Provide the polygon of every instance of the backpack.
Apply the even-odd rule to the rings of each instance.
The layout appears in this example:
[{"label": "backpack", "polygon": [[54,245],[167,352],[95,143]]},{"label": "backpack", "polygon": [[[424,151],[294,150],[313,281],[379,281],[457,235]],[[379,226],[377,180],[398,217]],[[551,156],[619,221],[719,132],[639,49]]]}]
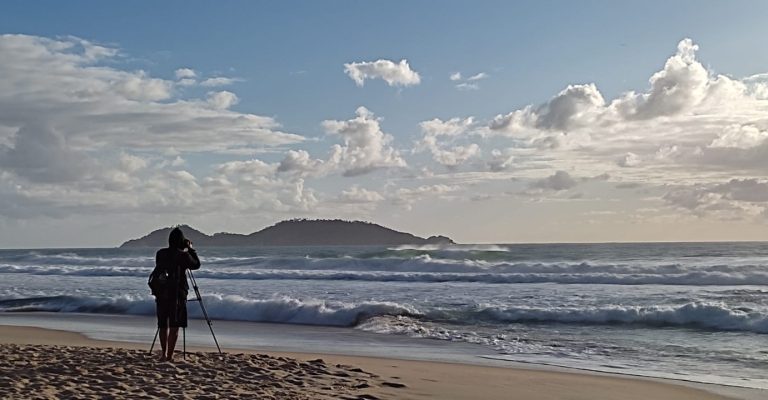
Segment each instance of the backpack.
[{"label": "backpack", "polygon": [[164,295],[168,293],[171,288],[172,281],[167,271],[163,268],[156,267],[149,276],[147,284],[150,288],[152,295],[156,297]]}]

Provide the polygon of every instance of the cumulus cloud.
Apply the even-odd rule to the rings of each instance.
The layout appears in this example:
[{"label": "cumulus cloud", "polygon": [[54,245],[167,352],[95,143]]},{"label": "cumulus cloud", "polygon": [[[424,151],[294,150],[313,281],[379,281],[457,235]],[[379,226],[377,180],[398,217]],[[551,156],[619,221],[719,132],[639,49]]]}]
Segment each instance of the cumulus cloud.
[{"label": "cumulus cloud", "polygon": [[574,187],[578,184],[578,181],[571,176],[568,172],[560,170],[555,172],[553,175],[531,182],[529,186],[534,189],[538,189],[554,191],[561,191],[570,189]]},{"label": "cumulus cloud", "polygon": [[514,111],[505,115],[498,115],[490,122],[489,127],[492,131],[518,132],[528,128],[551,130],[566,131],[590,125],[596,123],[605,111],[605,101],[595,84],[586,84],[582,85],[570,85],[559,93],[548,102],[534,109],[530,106],[523,109]]},{"label": "cumulus cloud", "polygon": [[279,164],[277,171],[283,173],[297,173],[301,175],[320,176],[327,174],[335,167],[339,160],[333,159],[326,161],[318,159],[312,159],[310,155],[307,151],[303,150],[293,151],[295,150],[289,150]]},{"label": "cumulus cloud", "polygon": [[754,82],[749,85],[722,75],[712,75],[696,58],[697,45],[690,39],[684,39],[678,45],[677,52],[666,61],[662,70],[658,71],[649,79],[650,87],[646,93],[627,92],[607,103],[594,83],[570,85],[546,103],[536,107],[531,106],[505,114],[499,115],[490,122],[488,127],[491,131],[512,133],[532,129],[568,131],[586,127],[604,126],[641,120],[650,120],[661,117],[687,114],[698,108],[710,111],[717,107],[731,106],[743,100],[755,86]]},{"label": "cumulus cloud", "polygon": [[467,133],[474,123],[474,117],[462,118],[454,118],[444,121],[436,118],[431,120],[420,122],[419,126],[422,132],[426,136],[453,136],[453,137]]},{"label": "cumulus cloud", "polygon": [[196,72],[193,69],[189,68],[180,68],[175,71],[175,77],[180,80],[182,79],[189,78],[196,78],[197,76]]},{"label": "cumulus cloud", "polygon": [[271,177],[277,168],[273,165],[257,159],[251,159],[253,160],[241,161],[232,161],[220,164],[217,166],[216,171],[221,174],[231,176],[237,176],[239,180],[250,181],[262,177]]},{"label": "cumulus cloud", "polygon": [[331,157],[343,170],[343,176],[354,176],[364,174],[380,168],[395,167],[406,167],[406,162],[390,144],[393,139],[391,135],[385,133],[381,130],[380,121],[373,113],[364,107],[359,107],[356,111],[356,117],[347,121],[329,120],[323,121],[322,126],[329,135],[337,135],[343,139],[343,145],[335,145],[332,149],[333,153]]},{"label": "cumulus cloud", "polygon": [[434,160],[440,164],[449,168],[455,168],[464,163],[471,158],[479,154],[480,150],[479,145],[472,143],[465,146],[461,145],[457,145],[446,149],[434,147],[431,150]]},{"label": "cumulus cloud", "polygon": [[216,168],[217,175],[207,178],[203,186],[211,199],[222,199],[232,207],[243,212],[275,211],[280,212],[308,212],[313,210],[319,202],[313,190],[306,187],[304,179],[298,178],[282,179],[276,175],[278,164],[272,164],[256,159],[244,161],[233,161],[220,164]]},{"label": "cumulus cloud", "polygon": [[374,203],[379,202],[385,200],[384,196],[378,192],[359,187],[358,185],[354,185],[346,190],[342,191],[339,197],[340,201],[350,203]]},{"label": "cumulus cloud", "polygon": [[461,72],[455,72],[450,75],[449,78],[452,81],[457,81],[462,79],[462,75]]},{"label": "cumulus cloud", "polygon": [[444,121],[439,119],[435,119],[424,121],[419,124],[422,134],[422,138],[416,145],[414,152],[428,151],[432,154],[433,160],[444,166],[450,168],[454,168],[462,164],[479,153],[480,149],[476,143],[472,143],[464,145],[451,145],[458,137],[464,135],[475,125],[472,116],[464,119],[456,118]]},{"label": "cumulus cloud", "polygon": [[[279,132],[279,124],[271,118],[227,111],[225,106],[231,106],[236,98],[233,94],[215,96],[211,101],[181,100],[173,99],[173,82],[149,77],[145,71],[122,71],[112,64],[100,65],[111,61],[110,52],[87,50],[94,45],[76,38],[54,39],[22,35],[1,35],[0,40],[0,76],[0,126],[18,130],[28,124],[45,125],[62,137],[62,142],[71,148],[91,152],[108,145],[112,148],[175,148],[180,151],[198,151],[222,149],[256,143],[263,146],[295,143],[304,139],[300,136]],[[210,140],[211,132],[216,132],[216,140]]]},{"label": "cumulus cloud", "polygon": [[504,171],[510,168],[514,161],[515,157],[510,150],[502,151],[498,149],[494,149],[490,152],[492,157],[487,163],[488,169],[493,172],[499,172]]},{"label": "cumulus cloud", "polygon": [[615,105],[624,116],[631,118],[638,118],[642,119],[675,114],[691,109],[703,100],[707,93],[707,89],[710,84],[709,72],[695,59],[695,52],[700,48],[687,38],[678,43],[677,53],[668,59],[663,69],[653,75],[650,79],[651,89],[646,93],[638,95],[629,93],[617,101]]},{"label": "cumulus cloud", "polygon": [[389,196],[389,200],[394,204],[401,206],[408,210],[412,209],[413,205],[417,202],[425,198],[438,197],[443,200],[448,200],[451,193],[460,191],[460,187],[456,185],[436,184],[431,185],[421,185],[417,187],[402,187],[397,189]]},{"label": "cumulus cloud", "polygon": [[122,170],[129,173],[134,173],[143,169],[148,166],[148,161],[143,158],[138,156],[125,153],[122,153],[119,158],[120,165]]},{"label": "cumulus cloud", "polygon": [[354,62],[344,64],[344,71],[351,79],[355,81],[356,85],[362,87],[367,79],[382,79],[390,86],[407,86],[418,85],[421,80],[419,74],[411,69],[406,59],[402,59],[398,64],[390,60],[380,59],[379,60],[368,62]]},{"label": "cumulus cloud", "polygon": [[182,87],[186,87],[193,86],[197,84],[197,80],[189,78],[183,78],[185,79],[181,79],[176,82],[176,85]]},{"label": "cumulus cloud", "polygon": [[89,163],[84,152],[73,149],[68,145],[66,136],[52,127],[40,122],[30,121],[18,130],[13,146],[0,146],[0,168],[12,172],[33,182],[69,182],[78,180],[89,172]]},{"label": "cumulus cloud", "polygon": [[768,136],[768,131],[759,129],[753,125],[733,125],[728,127],[709,144],[709,147],[716,148],[726,148],[749,149],[763,144]]},{"label": "cumulus cloud", "polygon": [[732,179],[724,183],[714,184],[698,184],[673,188],[664,195],[663,199],[671,206],[689,211],[698,216],[713,215],[722,219],[741,219],[747,217],[756,217],[764,215],[768,209],[768,181],[761,179],[750,178],[746,179]]},{"label": "cumulus cloud", "polygon": [[[474,131],[497,147],[500,142],[508,147],[504,154],[496,153],[486,165],[490,171],[497,171],[509,166],[505,158],[514,159],[517,172],[532,178],[539,168],[566,170],[576,167],[596,173],[607,171],[621,180],[645,182],[648,186],[677,185],[680,181],[705,182],[710,189],[725,178],[749,179],[756,174],[762,174],[768,166],[768,102],[763,90],[768,78],[768,74],[759,74],[739,79],[716,73],[702,64],[697,58],[698,46],[688,38],[679,42],[676,50],[648,80],[647,90],[626,92],[613,99],[605,99],[595,83],[571,84],[543,104],[526,106],[495,117]],[[671,190],[663,198],[670,204],[702,204],[694,207],[699,213],[718,215],[755,214],[757,205],[735,200],[731,195],[698,187]]]},{"label": "cumulus cloud", "polygon": [[617,161],[617,164],[622,167],[628,168],[635,167],[641,164],[642,160],[636,153],[628,152],[622,157]]},{"label": "cumulus cloud", "polygon": [[207,103],[215,109],[220,110],[225,110],[238,103],[239,101],[238,97],[234,93],[226,91],[222,91],[218,92],[212,92],[208,93]]},{"label": "cumulus cloud", "polygon": [[585,85],[570,85],[547,103],[539,108],[536,112],[536,128],[555,130],[567,130],[588,125],[594,123],[605,105],[605,101],[595,85],[593,84],[587,84]]},{"label": "cumulus cloud", "polygon": [[295,178],[279,179],[274,176],[277,165],[263,165],[256,162],[215,167],[211,176],[185,169],[186,163],[182,156],[188,152],[222,151],[239,148],[279,146],[303,141],[304,137],[282,132],[273,118],[228,110],[238,99],[232,92],[211,92],[207,98],[178,99],[176,89],[186,79],[194,80],[197,74],[190,68],[181,68],[173,74],[177,81],[154,78],[144,71],[122,69],[118,51],[73,37],[55,39],[25,35],[0,35],[0,126],[0,217],[21,218],[45,216],[64,217],[79,213],[166,213],[178,215],[180,209],[192,213],[217,212],[224,205],[237,204],[240,210],[249,210],[252,199],[242,183],[250,180],[269,183],[269,193],[259,193],[270,202],[258,202],[263,209],[279,210],[292,207],[305,210],[313,204],[312,191]]}]

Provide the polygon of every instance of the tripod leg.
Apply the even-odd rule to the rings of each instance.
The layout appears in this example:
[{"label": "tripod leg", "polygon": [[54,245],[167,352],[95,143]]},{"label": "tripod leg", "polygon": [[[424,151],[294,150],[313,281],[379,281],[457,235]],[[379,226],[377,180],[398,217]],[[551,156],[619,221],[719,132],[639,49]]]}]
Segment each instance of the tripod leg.
[{"label": "tripod leg", "polygon": [[216,337],[212,327],[212,323],[208,315],[204,305],[202,301],[201,295],[199,293],[197,286],[193,286],[202,312],[207,323],[219,353],[220,354],[222,353]]},{"label": "tripod leg", "polygon": [[206,321],[220,355],[222,352],[212,327],[212,323],[208,315],[203,302],[195,279],[193,274],[191,270],[187,270],[187,271],[195,293],[197,301],[201,308],[201,310]]},{"label": "tripod leg", "polygon": [[183,359],[186,359],[186,327],[183,327]]},{"label": "tripod leg", "polygon": [[155,344],[159,333],[159,329],[161,329],[158,327],[154,336],[154,338],[152,342],[152,344],[149,351],[150,355],[151,355]]}]

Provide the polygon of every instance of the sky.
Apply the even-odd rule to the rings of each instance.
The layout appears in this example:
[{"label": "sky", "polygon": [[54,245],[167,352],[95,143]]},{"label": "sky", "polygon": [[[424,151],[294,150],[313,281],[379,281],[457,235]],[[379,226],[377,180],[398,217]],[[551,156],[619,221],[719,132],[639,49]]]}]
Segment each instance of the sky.
[{"label": "sky", "polygon": [[0,3],[0,248],[83,247],[113,246],[167,225],[188,224],[205,232],[253,232],[287,218],[337,218],[370,221],[423,236],[442,234],[464,243],[686,241],[765,240],[768,235],[768,56],[766,49],[768,3],[761,1],[657,1],[635,2],[591,1],[300,1],[32,2],[11,0]]}]

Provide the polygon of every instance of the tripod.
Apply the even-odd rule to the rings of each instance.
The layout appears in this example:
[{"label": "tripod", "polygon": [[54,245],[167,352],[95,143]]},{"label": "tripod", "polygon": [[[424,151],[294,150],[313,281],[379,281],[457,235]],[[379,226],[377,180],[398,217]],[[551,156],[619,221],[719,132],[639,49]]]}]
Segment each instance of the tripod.
[{"label": "tripod", "polygon": [[[209,328],[218,351],[220,355],[222,352],[212,327],[212,322],[208,315],[200,294],[199,289],[194,276],[191,270],[186,270],[194,291],[196,298],[188,301],[197,301],[201,308],[201,310]],[[183,328],[183,358],[186,359],[186,327]],[[151,347],[149,351],[151,355],[158,336],[160,328],[158,327],[155,334]]]}]

